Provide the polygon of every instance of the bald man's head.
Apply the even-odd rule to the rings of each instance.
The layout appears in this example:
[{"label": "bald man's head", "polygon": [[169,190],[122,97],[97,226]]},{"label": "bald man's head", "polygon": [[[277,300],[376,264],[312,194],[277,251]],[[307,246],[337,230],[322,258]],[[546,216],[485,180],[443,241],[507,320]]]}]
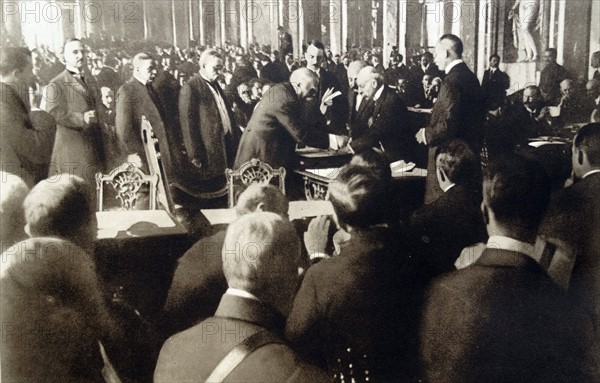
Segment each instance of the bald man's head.
[{"label": "bald man's head", "polygon": [[371,66],[366,66],[358,72],[357,80],[358,90],[360,94],[364,97],[371,99],[383,83],[383,78],[379,72],[375,70],[375,68]]},{"label": "bald man's head", "polygon": [[574,87],[573,81],[570,79],[566,79],[560,82],[560,89],[562,96],[566,98],[570,98],[573,94],[575,90]]},{"label": "bald man's head", "polygon": [[319,80],[316,74],[310,70],[306,68],[300,68],[291,73],[290,82],[293,86],[300,100],[311,100],[317,95],[318,91]]},{"label": "bald man's head", "polygon": [[440,39],[436,47],[435,63],[437,64],[440,70],[444,70],[449,63],[455,60],[462,58],[463,48],[463,44],[460,38],[455,35],[451,34],[444,34]]},{"label": "bald man's head", "polygon": [[350,63],[347,70],[347,74],[350,88],[355,90],[356,92],[357,90],[357,86],[356,81],[359,71],[368,65],[365,62],[361,60],[357,60]]}]

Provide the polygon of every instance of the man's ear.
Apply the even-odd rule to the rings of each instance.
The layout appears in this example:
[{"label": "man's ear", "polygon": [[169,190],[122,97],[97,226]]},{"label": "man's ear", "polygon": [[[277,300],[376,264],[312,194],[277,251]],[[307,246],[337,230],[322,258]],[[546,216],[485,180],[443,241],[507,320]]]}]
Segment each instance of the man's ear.
[{"label": "man's ear", "polygon": [[266,211],[264,209],[264,202],[259,202],[256,207],[255,210],[255,212],[262,212]]},{"label": "man's ear", "polygon": [[30,226],[31,225],[27,224],[24,226],[24,230],[27,235],[27,236],[31,238],[32,236]]},{"label": "man's ear", "polygon": [[579,165],[583,165],[584,161],[584,152],[582,150],[578,149],[577,148],[578,156],[578,163]]},{"label": "man's ear", "polygon": [[437,169],[439,169],[440,177],[442,182],[446,182],[447,181],[447,177],[443,169],[439,168]]}]

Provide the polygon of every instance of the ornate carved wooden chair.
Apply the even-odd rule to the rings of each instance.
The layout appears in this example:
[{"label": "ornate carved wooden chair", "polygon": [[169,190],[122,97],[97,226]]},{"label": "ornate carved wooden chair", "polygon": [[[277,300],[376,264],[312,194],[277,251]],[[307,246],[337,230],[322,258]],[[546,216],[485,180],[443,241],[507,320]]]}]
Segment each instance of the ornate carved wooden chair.
[{"label": "ornate carved wooden chair", "polygon": [[285,193],[285,181],[286,171],[284,167],[274,169],[268,164],[259,160],[254,158],[240,166],[238,170],[227,169],[226,173],[228,192],[228,201],[229,207],[233,207],[237,201],[239,196],[250,184],[259,183],[269,184],[274,181],[284,195]]},{"label": "ornate carved wooden chair", "polygon": [[[98,211],[103,211],[105,195],[110,195],[116,193],[115,199],[119,202],[120,210],[135,210],[141,195],[144,195],[146,190],[148,191],[148,210],[156,210],[156,192],[159,178],[157,174],[151,175],[145,175],[136,165],[129,163],[125,163],[112,170],[109,174],[105,175],[101,173],[96,173],[96,182]],[[104,190],[107,185],[112,186],[112,194]]]},{"label": "ornate carved wooden chair", "polygon": [[144,115],[142,117],[141,132],[141,136],[145,151],[148,167],[151,175],[158,175],[157,194],[158,201],[164,209],[170,212],[174,212],[174,206],[168,185],[168,180],[163,166],[161,154],[158,147],[158,140],[151,125]]}]

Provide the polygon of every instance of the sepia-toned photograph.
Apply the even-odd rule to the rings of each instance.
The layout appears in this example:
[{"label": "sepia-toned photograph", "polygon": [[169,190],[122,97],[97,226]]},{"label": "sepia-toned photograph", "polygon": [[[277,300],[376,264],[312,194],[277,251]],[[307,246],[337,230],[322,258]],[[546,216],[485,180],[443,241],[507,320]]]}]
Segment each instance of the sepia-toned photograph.
[{"label": "sepia-toned photograph", "polygon": [[600,0],[0,0],[0,383],[600,383]]}]

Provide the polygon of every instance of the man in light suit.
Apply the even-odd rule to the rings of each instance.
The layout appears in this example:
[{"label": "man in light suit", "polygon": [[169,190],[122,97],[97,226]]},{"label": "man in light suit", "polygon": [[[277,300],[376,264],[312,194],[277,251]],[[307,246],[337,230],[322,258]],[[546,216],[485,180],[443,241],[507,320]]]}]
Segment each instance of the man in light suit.
[{"label": "man in light suit", "polygon": [[373,67],[369,66],[360,70],[357,79],[359,92],[363,97],[372,101],[374,105],[372,114],[369,119],[369,128],[361,135],[353,137],[349,146],[353,152],[359,152],[364,149],[373,147],[384,150],[390,162],[402,159],[409,163],[413,158],[413,152],[414,141],[408,124],[409,118],[406,106],[397,93],[385,85],[383,75]]},{"label": "man in light suit", "polygon": [[7,48],[2,50],[0,66],[0,134],[2,138],[0,144],[0,159],[1,171],[11,173],[21,177],[30,188],[35,184],[36,176],[39,176],[40,167],[43,167],[45,177],[54,142],[56,127],[54,119],[43,112],[48,117],[46,123],[42,125],[34,124],[30,117],[29,102],[25,97],[29,96],[28,85],[33,75],[32,71],[31,52],[26,48]]},{"label": "man in light suit", "polygon": [[[323,382],[330,381],[320,370],[301,361],[295,353],[283,340],[282,335],[286,317],[290,311],[293,297],[297,287],[300,250],[300,242],[293,226],[288,220],[274,213],[256,212],[244,216],[229,226],[224,242],[222,267],[229,287],[223,296],[214,316],[181,333],[175,335],[167,340],[161,351],[154,375],[154,382],[213,381],[258,382]],[[234,364],[217,379],[214,374],[224,365],[219,365],[241,343],[259,345],[254,347],[247,345],[249,352],[238,364]]]},{"label": "man in light suit", "polygon": [[318,96],[318,79],[316,75],[306,68],[300,68],[292,73],[289,82],[274,85],[267,92],[257,106],[247,127],[242,136],[235,163],[236,169],[253,158],[257,158],[276,168],[281,166],[285,167],[294,166],[295,148],[296,143],[323,148],[327,148],[329,143],[327,132],[325,128],[325,119],[324,115],[327,109],[326,103],[321,103],[320,113],[316,117],[317,122],[305,120],[307,105]]},{"label": "man in light suit", "polygon": [[55,118],[57,125],[57,130],[51,160],[50,176],[62,173],[67,173],[79,176],[90,182],[95,182],[95,174],[104,170],[105,160],[102,136],[97,117],[97,106],[101,101],[99,90],[92,75],[86,70],[87,52],[82,42],[77,39],[69,39],[64,46],[64,57],[66,69],[51,81],[44,91],[41,107]]},{"label": "man in light suit", "polygon": [[421,336],[420,347],[426,382],[572,382],[589,381],[581,375],[579,360],[586,346],[580,332],[591,326],[584,317],[576,316],[572,303],[558,285],[554,283],[535,259],[534,245],[538,228],[549,202],[551,185],[541,164],[514,155],[488,165],[484,178],[482,211],[490,237],[481,257],[470,267],[442,276],[432,282],[426,295],[420,332]]},{"label": "man in light suit", "polygon": [[479,154],[483,141],[483,124],[485,116],[485,102],[478,79],[462,60],[463,46],[462,42],[456,35],[446,34],[441,37],[436,47],[436,62],[441,70],[445,70],[446,74],[439,93],[437,101],[434,106],[429,126],[425,128],[420,129],[416,136],[417,141],[429,147],[425,202],[430,203],[439,197],[442,193],[435,176],[435,148],[453,138],[459,138],[464,140],[476,154]]},{"label": "man in light suit", "polygon": [[[573,143],[572,154],[572,164],[575,183],[559,192],[552,201],[549,211],[540,230],[541,234],[550,239],[557,239],[571,246],[575,256],[569,291],[572,298],[576,303],[589,312],[597,324],[600,319],[600,200],[597,193],[600,188],[600,123],[593,123],[585,126],[580,129]],[[593,347],[588,355],[589,359],[587,365],[594,377],[594,382],[600,381],[600,331],[596,328],[592,342]]]},{"label": "man in light suit", "polygon": [[187,153],[186,161],[193,170],[188,176],[182,175],[182,181],[177,185],[180,191],[173,195],[177,198],[190,205],[223,199],[227,192],[225,174],[226,168],[231,168],[235,158],[241,132],[236,124],[231,107],[217,80],[223,68],[223,58],[216,50],[207,50],[200,56],[200,73],[189,80],[180,91],[179,100],[179,117],[184,145]]}]

